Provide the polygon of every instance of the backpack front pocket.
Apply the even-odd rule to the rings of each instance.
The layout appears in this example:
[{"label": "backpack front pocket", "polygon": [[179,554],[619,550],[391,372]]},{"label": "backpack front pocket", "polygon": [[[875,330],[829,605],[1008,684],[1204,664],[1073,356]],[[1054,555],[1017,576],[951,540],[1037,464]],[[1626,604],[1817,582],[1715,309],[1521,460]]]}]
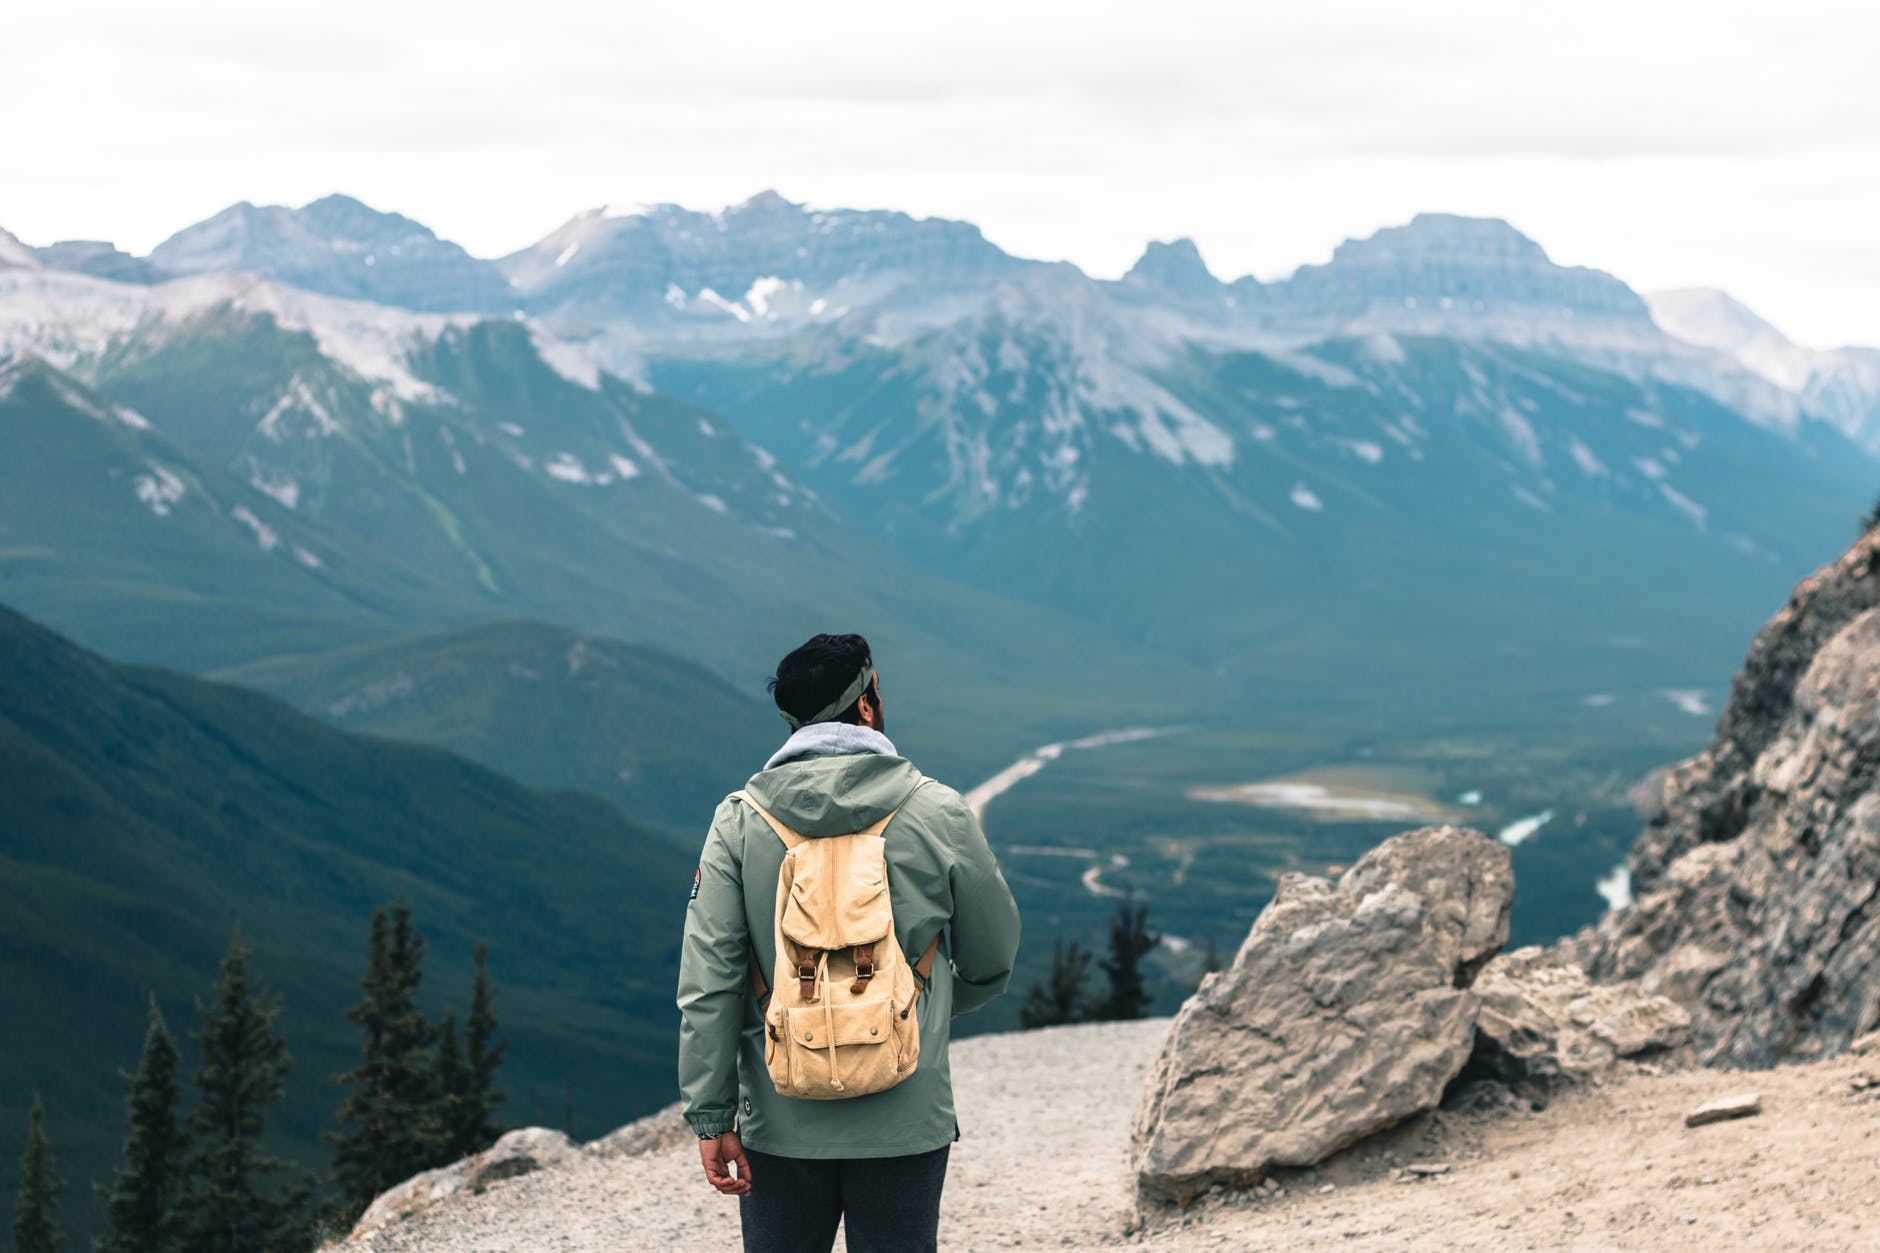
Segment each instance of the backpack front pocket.
[{"label": "backpack front pocket", "polygon": [[896,1028],[893,1000],[884,996],[846,1005],[814,1006],[788,1009],[785,1014],[786,1038],[777,1043],[780,1051],[790,1054],[787,1094],[812,1099],[839,1099],[883,1090],[899,1082],[905,1072],[900,1063],[904,1054]]}]

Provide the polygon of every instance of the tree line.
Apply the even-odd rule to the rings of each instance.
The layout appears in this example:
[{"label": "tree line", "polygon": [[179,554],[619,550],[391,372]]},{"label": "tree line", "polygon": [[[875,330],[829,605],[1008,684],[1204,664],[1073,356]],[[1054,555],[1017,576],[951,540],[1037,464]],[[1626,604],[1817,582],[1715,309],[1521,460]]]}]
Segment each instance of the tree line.
[{"label": "tree line", "polygon": [[[1134,1020],[1146,1017],[1153,999],[1144,979],[1142,961],[1163,939],[1148,923],[1148,906],[1131,900],[1120,901],[1110,920],[1106,955],[1096,963],[1106,979],[1101,991],[1089,991],[1090,968],[1095,955],[1075,940],[1054,939],[1051,968],[1045,979],[1029,986],[1019,1011],[1020,1025],[1026,1029],[1090,1021]],[[1213,938],[1209,938],[1204,968],[1207,972],[1220,969]]]},{"label": "tree line", "polygon": [[[361,1030],[360,1064],[333,1079],[346,1090],[324,1141],[332,1147],[329,1200],[316,1204],[317,1178],[262,1148],[270,1109],[281,1100],[292,1061],[276,1024],[282,1003],[250,973],[252,950],[237,929],[222,959],[212,996],[197,1001],[195,1105],[184,1115],[181,1053],[152,995],[141,1058],[128,1083],[123,1157],[109,1186],[101,1187],[107,1230],[94,1244],[95,1253],[302,1253],[328,1232],[346,1230],[378,1194],[413,1175],[483,1150],[500,1135],[498,1071],[509,1042],[500,1035],[484,942],[476,943],[470,1005],[460,1027],[455,1011],[433,1023],[417,1006],[425,944],[404,898],[371,916],[361,1000],[345,1014]],[[14,1253],[57,1253],[62,1243],[56,1211],[65,1184],[58,1177],[41,1102],[34,1096],[13,1221]]]}]

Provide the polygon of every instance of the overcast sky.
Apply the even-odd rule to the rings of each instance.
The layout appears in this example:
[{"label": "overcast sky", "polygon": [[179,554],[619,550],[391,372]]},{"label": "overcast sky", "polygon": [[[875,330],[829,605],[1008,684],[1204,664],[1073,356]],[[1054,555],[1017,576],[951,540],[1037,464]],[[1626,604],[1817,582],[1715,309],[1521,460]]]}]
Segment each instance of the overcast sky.
[{"label": "overcast sky", "polygon": [[1607,268],[1639,288],[1722,285],[1806,344],[1880,343],[1880,19],[1872,5],[1829,3],[1322,0],[1293,4],[1120,0],[832,4],[810,0],[660,5],[542,1],[504,6],[341,0],[306,6],[187,0],[165,4],[32,0],[9,9],[0,40],[0,223],[29,242],[106,237],[136,252],[237,200],[298,204],[336,190],[414,217],[482,256],[517,250],[585,207],[667,201],[712,209],[771,186],[797,201],[970,219],[1015,254],[1072,260],[1099,277],[1121,274],[1148,240],[1192,236],[1218,275],[1275,277],[1327,256],[1337,242],[1429,209],[1509,218],[1561,261]]}]

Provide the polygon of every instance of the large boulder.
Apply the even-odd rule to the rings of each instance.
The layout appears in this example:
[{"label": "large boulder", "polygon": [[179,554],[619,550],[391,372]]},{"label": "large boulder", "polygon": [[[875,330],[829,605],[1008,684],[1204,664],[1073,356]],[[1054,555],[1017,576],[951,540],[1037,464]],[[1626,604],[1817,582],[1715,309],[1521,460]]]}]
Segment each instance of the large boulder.
[{"label": "large boulder", "polygon": [[1144,1203],[1185,1202],[1212,1185],[1249,1186],[1277,1167],[1304,1167],[1413,1114],[1433,1108],[1470,1055],[1479,1000],[1470,983],[1506,939],[1513,882],[1509,849],[1473,830],[1441,825],[1394,836],[1364,857],[1337,881],[1288,875],[1251,930],[1229,969],[1209,976],[1176,1016],[1149,1076],[1132,1137],[1138,1196]]},{"label": "large boulder", "polygon": [[501,1137],[490,1149],[447,1166],[420,1173],[380,1195],[365,1212],[350,1234],[355,1237],[393,1222],[429,1211],[467,1188],[473,1191],[498,1181],[556,1166],[571,1160],[580,1152],[565,1133],[533,1126],[512,1131]]},{"label": "large boulder", "polygon": [[1757,634],[1709,748],[1671,771],[1657,811],[1627,857],[1634,903],[1613,913],[1575,945],[1591,974],[1602,980],[1631,979],[1690,1008],[1694,1050],[1707,1063],[1754,1067],[1833,1053],[1880,1022],[1880,545],[1878,530],[1797,587],[1787,605]]},{"label": "large boulder", "polygon": [[1691,1014],[1670,999],[1645,992],[1633,983],[1592,984],[1583,968],[1554,951],[1530,946],[1498,957],[1486,967],[1473,987],[1481,1002],[1473,1054],[1465,1071],[1466,1077],[1493,1079],[1513,1087],[1544,1087],[1588,1078],[1613,1067],[1619,1059],[1675,1054],[1689,1041]]}]

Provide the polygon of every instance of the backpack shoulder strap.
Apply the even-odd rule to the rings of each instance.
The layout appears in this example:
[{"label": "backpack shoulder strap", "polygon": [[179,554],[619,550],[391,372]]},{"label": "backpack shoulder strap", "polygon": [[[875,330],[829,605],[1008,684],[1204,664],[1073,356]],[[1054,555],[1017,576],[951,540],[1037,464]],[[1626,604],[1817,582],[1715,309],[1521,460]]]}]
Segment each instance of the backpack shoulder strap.
[{"label": "backpack shoulder strap", "polygon": [[807,839],[783,823],[752,798],[744,791],[740,790],[731,794],[731,798],[739,800],[760,816],[779,838],[788,849],[793,849]]}]

